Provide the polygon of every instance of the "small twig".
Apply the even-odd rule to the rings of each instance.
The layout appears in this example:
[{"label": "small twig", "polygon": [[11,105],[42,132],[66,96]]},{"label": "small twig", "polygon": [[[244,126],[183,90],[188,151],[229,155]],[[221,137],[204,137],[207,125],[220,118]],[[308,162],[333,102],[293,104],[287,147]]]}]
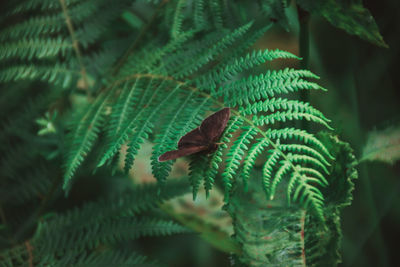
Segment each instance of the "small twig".
[{"label": "small twig", "polygon": [[[300,69],[308,69],[309,65],[309,26],[310,14],[299,6],[297,6],[299,21],[300,28],[299,37],[299,54],[302,59],[300,62]],[[310,101],[310,96],[308,90],[301,90],[300,93],[300,100],[307,103]],[[302,124],[301,128],[308,131],[309,125],[308,121],[302,120],[301,124]]]},{"label": "small twig", "polygon": [[29,267],[33,267],[34,266],[33,263],[33,248],[29,241],[25,241],[25,245],[28,252],[29,257],[28,261],[29,263]]},{"label": "small twig", "polygon": [[302,248],[301,255],[303,263],[303,266],[307,266],[306,263],[305,246],[305,226],[306,212],[304,209],[301,213],[301,217],[300,221],[301,225],[301,233],[300,231],[301,237],[301,250]]},{"label": "small twig", "polygon": [[84,65],[83,60],[82,54],[79,47],[79,43],[76,37],[72,22],[70,17],[68,14],[67,6],[66,5],[65,0],[59,0],[65,17],[67,27],[70,34],[72,40],[72,44],[80,66],[82,78],[83,78],[83,88],[88,91],[87,92],[89,96],[89,86],[86,69]]}]

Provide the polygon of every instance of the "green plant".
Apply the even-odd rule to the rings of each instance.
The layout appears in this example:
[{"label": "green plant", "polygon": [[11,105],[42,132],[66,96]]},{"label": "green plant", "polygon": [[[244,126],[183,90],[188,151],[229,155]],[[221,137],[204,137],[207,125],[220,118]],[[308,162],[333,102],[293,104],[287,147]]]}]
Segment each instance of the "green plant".
[{"label": "green plant", "polygon": [[[152,14],[145,13],[150,4],[123,0],[115,1],[73,0],[45,1],[27,0],[5,6],[2,23],[7,26],[1,31],[0,78],[4,102],[2,106],[5,121],[0,139],[9,140],[10,145],[2,147],[3,154],[1,211],[2,217],[1,241],[2,247],[1,260],[10,265],[22,263],[49,265],[112,263],[143,263],[143,256],[129,255],[116,244],[142,236],[186,232],[185,228],[158,218],[159,214],[150,212],[137,218],[137,213],[148,207],[155,208],[157,203],[183,193],[186,187],[183,183],[172,183],[167,181],[174,162],[157,162],[158,155],[175,148],[180,137],[197,126],[209,111],[230,107],[232,114],[217,150],[209,156],[197,155],[191,157],[189,176],[194,199],[202,182],[207,196],[215,184],[224,188],[226,208],[234,220],[235,237],[244,252],[236,257],[243,263],[306,265],[327,263],[335,264],[339,261],[340,209],[349,204],[355,171],[351,149],[332,134],[316,135],[321,129],[332,130],[329,120],[305,98],[301,101],[296,99],[299,92],[325,89],[313,81],[320,78],[307,69],[286,68],[279,70],[265,69],[265,63],[280,59],[302,60],[297,55],[277,49],[253,49],[249,48],[277,21],[287,26],[285,14],[286,1],[260,1],[260,12],[251,21],[253,4],[239,3],[230,5],[222,1],[156,1]],[[113,173],[119,173],[119,162],[123,160],[125,173],[130,171],[145,139],[154,144],[151,160],[152,172],[159,185],[146,188],[132,188],[122,196],[85,204],[71,211],[62,210],[54,214],[55,207],[52,203],[70,195],[84,177],[97,177],[100,181]],[[280,243],[275,238],[262,249],[274,248],[268,260],[254,255],[256,248],[249,246],[252,237],[240,236],[241,231],[258,232],[252,225],[255,213],[244,224],[241,212],[256,195],[258,205],[276,205],[280,213],[271,216],[289,222],[281,232],[297,238]],[[22,100],[26,93],[32,101],[25,112],[19,112],[8,103]],[[279,262],[280,247],[291,244],[294,249]],[[326,9],[299,1],[299,5],[310,11]],[[111,27],[122,15],[125,20],[117,31]],[[24,207],[31,207],[35,212],[24,214]],[[261,189],[266,199],[260,200],[258,194]],[[272,224],[267,231],[277,230],[276,225]],[[30,151],[22,158],[18,157],[23,151]],[[315,249],[320,246],[325,247],[322,253]],[[300,126],[299,121],[308,121]],[[120,37],[128,34],[134,37]]]}]

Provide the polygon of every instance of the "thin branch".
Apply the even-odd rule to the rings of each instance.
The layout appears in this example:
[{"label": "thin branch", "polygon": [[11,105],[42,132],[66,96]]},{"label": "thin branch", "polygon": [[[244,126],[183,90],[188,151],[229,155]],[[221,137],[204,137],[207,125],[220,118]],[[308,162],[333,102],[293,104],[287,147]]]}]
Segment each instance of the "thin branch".
[{"label": "thin branch", "polygon": [[79,66],[80,64],[81,73],[83,80],[83,87],[88,93],[89,95],[89,86],[86,69],[84,65],[83,60],[82,54],[79,47],[79,43],[76,37],[72,22],[70,17],[68,14],[67,6],[66,5],[65,0],[59,0],[62,7],[63,12],[66,22],[66,24],[72,40],[72,44],[75,51],[76,56],[78,60]]},{"label": "thin branch", "polygon": [[[310,14],[306,11],[301,8],[302,7],[297,6],[299,21],[300,28],[299,35],[299,54],[302,59],[300,62],[300,69],[308,69],[309,65],[309,26]],[[300,91],[300,100],[307,103],[310,101],[310,95],[308,91],[304,90],[305,91]],[[303,120],[301,123],[301,128],[308,131],[309,125],[308,121]]]},{"label": "thin branch", "polygon": [[301,247],[302,251],[301,252],[301,256],[303,264],[303,266],[307,266],[306,263],[305,246],[305,229],[306,211],[302,209],[300,222],[301,224],[301,233],[300,231],[301,237]]},{"label": "thin branch", "polygon": [[33,248],[29,241],[26,241],[25,244],[27,251],[28,251],[29,259],[28,258],[29,267],[33,267],[34,266],[33,263],[33,252],[32,254]]}]

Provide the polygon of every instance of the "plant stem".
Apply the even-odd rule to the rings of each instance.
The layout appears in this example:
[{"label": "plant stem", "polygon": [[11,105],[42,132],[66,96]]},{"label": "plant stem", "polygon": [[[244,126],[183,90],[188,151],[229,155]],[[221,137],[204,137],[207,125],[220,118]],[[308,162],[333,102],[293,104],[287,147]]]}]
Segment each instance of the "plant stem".
[{"label": "plant stem", "polygon": [[[383,216],[378,211],[375,199],[373,197],[373,190],[368,169],[365,163],[359,166],[359,172],[360,182],[359,186],[365,195],[364,201],[366,207],[368,207],[369,216],[366,229],[364,232],[365,236],[363,239],[359,239],[357,243],[352,257],[349,261],[349,265],[352,265],[362,251],[369,238],[371,238],[372,234],[375,234],[374,247],[377,253],[377,261],[380,266],[388,266],[388,262],[387,251],[382,232],[380,221]],[[357,118],[357,132],[356,136],[359,136],[354,145],[360,149],[364,145],[365,135],[361,123],[362,120],[360,110],[361,110],[360,105],[358,100],[361,93],[357,87],[354,80],[352,82],[353,86],[350,87],[350,95],[352,103],[354,116]]]},{"label": "plant stem", "polygon": [[65,0],[59,0],[62,8],[66,23],[69,33],[71,37],[73,47],[79,64],[81,69],[81,73],[83,82],[83,87],[86,91],[89,97],[90,96],[88,79],[87,76],[87,72],[83,61],[83,57],[80,49],[78,40],[76,37],[72,22],[70,17],[68,13],[67,4],[66,6]]},{"label": "plant stem", "polygon": [[[300,62],[300,69],[308,69],[309,61],[309,26],[310,14],[306,11],[301,8],[302,7],[297,6],[299,22],[300,29],[299,34],[299,54],[302,59]],[[300,90],[300,100],[307,103],[311,100],[310,99],[309,92],[306,90]],[[301,124],[301,128],[308,131],[309,126],[308,122],[302,119]]]}]

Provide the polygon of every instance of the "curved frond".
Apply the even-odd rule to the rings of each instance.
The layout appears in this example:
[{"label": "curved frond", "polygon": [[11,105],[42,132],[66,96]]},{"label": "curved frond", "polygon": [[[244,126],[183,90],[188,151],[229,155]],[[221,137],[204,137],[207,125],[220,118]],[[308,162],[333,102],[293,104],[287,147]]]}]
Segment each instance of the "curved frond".
[{"label": "curved frond", "polygon": [[248,145],[257,133],[255,129],[251,127],[242,127],[243,131],[236,141],[235,141],[227,155],[226,165],[223,175],[222,173],[222,177],[225,187],[226,197],[227,199],[232,186],[232,182],[236,172],[244,156],[245,151],[248,150]]},{"label": "curved frond", "polygon": [[222,156],[223,155],[222,151],[227,148],[227,145],[230,141],[233,136],[233,133],[237,131],[243,123],[243,119],[237,116],[233,116],[235,117],[231,117],[225,130],[220,140],[223,143],[217,147],[219,148],[211,156],[209,161],[209,165],[205,172],[204,178],[205,182],[204,181],[204,186],[206,193],[207,198],[213,185],[222,161],[223,161]]},{"label": "curved frond", "polygon": [[65,168],[64,183],[63,188],[68,189],[70,185],[70,181],[78,167],[79,167],[90,150],[97,138],[101,127],[104,122],[107,103],[111,94],[112,94],[114,90],[109,90],[109,92],[105,93],[98,97],[94,103],[87,107],[86,111],[69,136],[70,142],[70,149],[66,159]]}]

